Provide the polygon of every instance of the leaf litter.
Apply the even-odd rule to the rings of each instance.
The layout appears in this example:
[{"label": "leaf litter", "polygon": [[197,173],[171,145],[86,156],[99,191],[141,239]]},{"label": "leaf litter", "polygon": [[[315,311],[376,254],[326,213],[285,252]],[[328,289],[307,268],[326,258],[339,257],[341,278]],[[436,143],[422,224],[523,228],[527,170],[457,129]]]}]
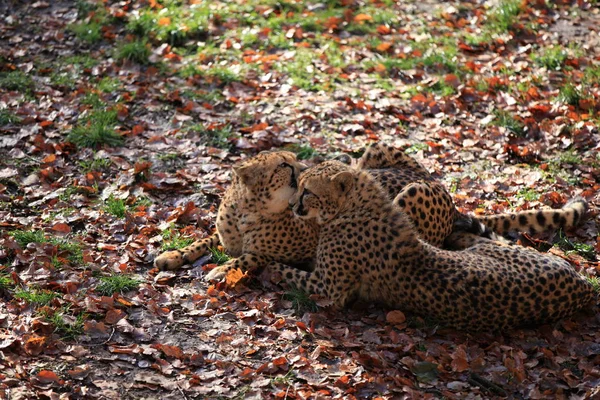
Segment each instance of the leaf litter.
[{"label": "leaf litter", "polygon": [[248,280],[239,270],[228,276],[229,286],[202,282],[210,257],[176,272],[158,273],[150,265],[166,238],[197,239],[212,234],[219,198],[230,181],[230,165],[263,149],[289,148],[308,157],[354,152],[374,140],[404,147],[447,185],[461,211],[482,214],[524,210],[544,206],[559,207],[575,196],[584,196],[592,204],[591,218],[573,232],[522,238],[523,242],[566,258],[591,279],[598,276],[600,177],[598,26],[600,10],[594,1],[505,1],[477,3],[367,1],[332,3],[161,1],[142,2],[42,2],[0,5],[0,98],[0,297],[0,397],[129,398],[505,398],[593,398],[599,395],[600,317],[593,313],[532,329],[520,329],[500,334],[459,332],[440,327],[426,319],[362,303],[340,313],[328,309],[326,300],[308,298],[320,308],[297,311],[282,289],[264,280]]}]

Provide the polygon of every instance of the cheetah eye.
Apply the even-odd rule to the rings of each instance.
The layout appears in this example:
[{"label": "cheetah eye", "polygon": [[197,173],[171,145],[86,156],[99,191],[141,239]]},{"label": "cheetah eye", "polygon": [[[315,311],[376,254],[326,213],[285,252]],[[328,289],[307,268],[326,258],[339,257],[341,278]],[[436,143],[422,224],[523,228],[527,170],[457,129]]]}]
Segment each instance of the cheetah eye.
[{"label": "cheetah eye", "polygon": [[314,194],[307,189],[304,189],[303,194],[302,192],[302,197],[306,197],[311,195]]},{"label": "cheetah eye", "polygon": [[285,162],[282,163],[278,166],[281,168],[292,168],[292,167],[289,163]]}]

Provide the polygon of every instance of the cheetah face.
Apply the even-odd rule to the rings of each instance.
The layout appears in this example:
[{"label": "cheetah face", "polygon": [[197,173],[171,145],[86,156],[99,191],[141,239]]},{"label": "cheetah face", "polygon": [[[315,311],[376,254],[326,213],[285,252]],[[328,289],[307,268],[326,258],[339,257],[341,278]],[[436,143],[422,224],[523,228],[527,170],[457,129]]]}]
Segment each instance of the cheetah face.
[{"label": "cheetah face", "polygon": [[338,213],[345,200],[349,190],[352,188],[354,182],[355,174],[354,170],[342,163],[337,161],[327,161],[308,169],[300,175],[298,186],[298,191],[290,200],[290,205],[296,217],[304,219],[308,219],[315,218],[319,224],[323,224],[334,218]]},{"label": "cheetah face", "polygon": [[295,154],[287,151],[278,151],[274,152],[264,152],[233,167],[234,174],[238,178],[238,182],[247,188],[257,199],[262,205],[263,211],[270,213],[279,213],[285,211],[288,207],[289,200],[295,193],[297,189],[297,178],[302,170],[306,169],[305,165],[297,160]]}]

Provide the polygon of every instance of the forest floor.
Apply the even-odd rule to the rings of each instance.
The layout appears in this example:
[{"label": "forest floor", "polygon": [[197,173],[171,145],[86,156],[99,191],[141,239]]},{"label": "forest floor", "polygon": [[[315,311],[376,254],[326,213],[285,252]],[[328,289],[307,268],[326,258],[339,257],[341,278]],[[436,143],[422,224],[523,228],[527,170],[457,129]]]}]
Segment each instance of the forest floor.
[{"label": "forest floor", "polygon": [[225,257],[217,251],[172,274],[153,270],[152,259],[162,251],[184,246],[213,232],[217,204],[230,179],[230,165],[263,149],[288,148],[304,159],[348,153],[355,155],[369,142],[383,141],[405,149],[445,183],[462,213],[490,214],[564,205],[571,197],[582,196],[591,204],[589,218],[574,231],[522,237],[520,242],[565,258],[599,288],[600,173],[600,9],[595,1],[508,0],[479,2],[364,0],[281,1],[267,0],[28,1],[10,0],[0,3],[0,311],[0,399],[68,399],[316,398],[577,399],[600,397],[600,314],[593,311],[550,325],[498,333],[468,333],[440,327],[427,319],[367,304],[357,304],[343,312],[328,310],[300,293],[290,292],[257,278],[231,288],[222,283],[210,285],[200,279],[208,268]]}]

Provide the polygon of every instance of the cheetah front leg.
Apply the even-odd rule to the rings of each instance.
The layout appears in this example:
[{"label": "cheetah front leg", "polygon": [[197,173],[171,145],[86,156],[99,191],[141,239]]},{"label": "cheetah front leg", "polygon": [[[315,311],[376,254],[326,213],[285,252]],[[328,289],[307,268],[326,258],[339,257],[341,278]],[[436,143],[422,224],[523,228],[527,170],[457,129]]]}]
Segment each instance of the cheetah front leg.
[{"label": "cheetah front leg", "polygon": [[267,267],[271,274],[276,273],[280,274],[283,282],[300,290],[306,293],[319,295],[327,298],[332,301],[334,307],[341,308],[345,306],[350,299],[354,298],[358,290],[357,279],[342,279],[334,277],[331,270],[317,267],[314,271],[311,272],[300,270],[278,262],[271,262]]},{"label": "cheetah front leg", "polygon": [[239,257],[231,259],[225,263],[212,269],[204,278],[206,281],[219,280],[223,279],[229,272],[238,269],[244,272],[250,271],[261,268],[267,265],[272,259],[266,256],[249,253],[244,253]]},{"label": "cheetah front leg", "polygon": [[202,256],[208,253],[209,249],[213,248],[219,245],[220,239],[216,232],[207,238],[201,239],[184,248],[165,252],[156,257],[153,265],[161,270],[174,270],[179,268],[184,264],[193,262]]}]

